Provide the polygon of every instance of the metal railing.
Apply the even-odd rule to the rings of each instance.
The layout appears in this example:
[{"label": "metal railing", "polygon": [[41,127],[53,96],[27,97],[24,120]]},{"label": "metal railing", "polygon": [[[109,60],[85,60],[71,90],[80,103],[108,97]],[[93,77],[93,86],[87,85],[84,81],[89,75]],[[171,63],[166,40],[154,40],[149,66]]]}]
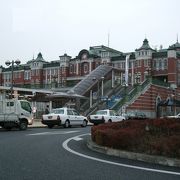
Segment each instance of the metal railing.
[{"label": "metal railing", "polygon": [[125,87],[125,94],[123,98],[112,107],[112,109],[116,110],[117,112],[124,104],[129,103],[130,103],[130,100],[131,102],[133,98],[135,98],[144,91],[145,88],[151,83],[150,79],[145,80],[142,84],[138,84],[134,86],[134,88],[130,90],[130,88],[128,91],[128,87]]}]

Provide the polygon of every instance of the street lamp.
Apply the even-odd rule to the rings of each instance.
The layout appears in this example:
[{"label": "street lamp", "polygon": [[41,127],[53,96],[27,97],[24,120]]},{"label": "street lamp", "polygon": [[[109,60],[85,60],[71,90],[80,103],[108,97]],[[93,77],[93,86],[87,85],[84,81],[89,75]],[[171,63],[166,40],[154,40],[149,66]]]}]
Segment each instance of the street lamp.
[{"label": "street lamp", "polygon": [[[93,90],[91,88],[90,93],[90,109],[92,107],[93,101]],[[96,79],[94,76],[92,80],[93,82],[93,84],[96,80]]]},{"label": "street lamp", "polygon": [[[104,94],[104,77],[102,76],[99,80],[97,77],[93,77],[92,79],[93,83],[93,86],[96,85],[97,82],[97,86],[96,97],[97,103],[99,103],[100,99],[100,94],[102,98]],[[92,107],[94,94],[92,88],[90,91],[90,107]],[[100,81],[101,83],[101,95],[100,92]]]},{"label": "street lamp", "polygon": [[104,77],[101,77],[102,83],[101,87],[102,85],[102,93],[101,94],[103,98],[104,92]]},{"label": "street lamp", "polygon": [[99,80],[95,77],[94,76],[92,80],[94,81],[93,82],[97,83],[97,92],[96,95],[98,100],[99,98]]},{"label": "street lamp", "polygon": [[13,82],[14,84],[13,78],[14,66],[14,62],[17,66],[18,65],[21,63],[20,60],[14,60],[16,61],[13,60],[11,61],[7,61],[4,63],[8,66],[12,65],[11,66],[11,89],[10,87],[11,93],[11,100],[13,96]]}]

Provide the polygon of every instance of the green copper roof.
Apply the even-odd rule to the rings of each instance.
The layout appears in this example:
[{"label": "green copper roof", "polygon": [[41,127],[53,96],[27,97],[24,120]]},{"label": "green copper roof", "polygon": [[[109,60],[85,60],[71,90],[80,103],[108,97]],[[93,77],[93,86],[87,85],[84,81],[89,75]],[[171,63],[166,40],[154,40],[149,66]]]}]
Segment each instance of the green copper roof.
[{"label": "green copper roof", "polygon": [[158,58],[167,57],[167,50],[165,51],[166,50],[162,51],[159,51],[152,54],[153,59],[154,58]]},{"label": "green copper roof", "polygon": [[53,62],[49,63],[43,64],[43,68],[54,67],[59,67],[60,66],[60,62]]},{"label": "green copper roof", "polygon": [[168,47],[170,48],[167,49],[171,50],[175,50],[179,49],[180,51],[180,43],[177,41],[176,43]]},{"label": "green copper roof", "polygon": [[143,45],[138,49],[136,49],[136,51],[143,50],[149,50],[149,49],[153,50],[149,45],[149,43],[147,39],[145,38],[143,42]]},{"label": "green copper roof", "polygon": [[28,64],[34,62],[46,62],[43,58],[41,51],[40,54],[39,52],[36,59],[32,58],[34,59],[31,60],[26,63]]},{"label": "green copper roof", "polygon": [[89,52],[90,54],[94,54],[95,55],[100,56],[101,52],[112,52],[110,53],[114,56],[118,56],[122,54],[123,53],[119,51],[109,47],[102,45],[100,46],[94,46],[90,47]]},{"label": "green copper roof", "polygon": [[[113,57],[112,56],[111,61],[126,60],[126,54],[122,54],[122,55]],[[135,59],[135,54],[133,53],[130,54],[130,59]]]}]

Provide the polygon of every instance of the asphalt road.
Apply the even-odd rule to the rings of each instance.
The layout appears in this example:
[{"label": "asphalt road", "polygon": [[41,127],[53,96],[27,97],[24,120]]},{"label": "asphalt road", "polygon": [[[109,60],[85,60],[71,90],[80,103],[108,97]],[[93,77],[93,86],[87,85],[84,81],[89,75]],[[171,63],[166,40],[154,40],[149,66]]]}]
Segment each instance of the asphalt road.
[{"label": "asphalt road", "polygon": [[116,157],[110,156],[95,152],[87,148],[86,143],[89,137],[90,129],[91,127],[82,128],[78,127],[72,128],[56,128],[52,129],[44,128],[30,128],[25,131],[14,130],[12,131],[5,131],[0,128],[0,180],[112,180],[180,180],[180,168],[162,166],[129,160]]}]

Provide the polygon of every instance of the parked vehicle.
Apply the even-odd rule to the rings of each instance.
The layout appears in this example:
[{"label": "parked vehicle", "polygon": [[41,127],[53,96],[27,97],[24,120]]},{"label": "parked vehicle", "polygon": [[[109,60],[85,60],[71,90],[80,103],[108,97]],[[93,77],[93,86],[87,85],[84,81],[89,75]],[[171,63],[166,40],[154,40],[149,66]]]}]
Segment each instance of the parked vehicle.
[{"label": "parked vehicle", "polygon": [[94,115],[90,115],[89,117],[89,121],[95,125],[101,124],[102,123],[113,122],[125,120],[125,117],[123,116],[117,115],[117,113],[113,110],[106,109],[104,110],[98,110]]},{"label": "parked vehicle", "polygon": [[127,114],[125,113],[121,113],[121,117],[122,115],[125,119],[126,121],[127,119]]},{"label": "parked vehicle", "polygon": [[135,114],[135,118],[138,119],[146,119],[148,117],[144,114],[146,113],[140,112],[136,112]]},{"label": "parked vehicle", "polygon": [[180,119],[180,112],[179,114],[170,116],[166,116],[166,118],[171,118]]},{"label": "parked vehicle", "polygon": [[126,120],[130,119],[134,119],[135,117],[135,113],[133,112],[126,112],[128,113],[123,113],[122,116],[124,116]]},{"label": "parked vehicle", "polygon": [[21,130],[26,130],[28,125],[32,125],[33,123],[33,114],[31,106],[29,101],[23,100],[19,100],[15,98],[11,99],[5,99],[1,98],[0,103],[0,126],[8,130],[10,130],[14,127],[18,127]]},{"label": "parked vehicle", "polygon": [[145,113],[141,112],[131,112],[127,113],[127,119],[147,119],[147,115],[146,117]]},{"label": "parked vehicle", "polygon": [[71,126],[72,125],[81,125],[82,127],[86,127],[87,125],[87,117],[80,115],[75,109],[71,108],[63,107],[65,108],[58,108],[54,109],[48,114],[46,114],[42,115],[42,119],[41,123],[46,125],[50,128],[53,128],[55,125],[60,126],[62,125],[63,126],[66,128]]}]

